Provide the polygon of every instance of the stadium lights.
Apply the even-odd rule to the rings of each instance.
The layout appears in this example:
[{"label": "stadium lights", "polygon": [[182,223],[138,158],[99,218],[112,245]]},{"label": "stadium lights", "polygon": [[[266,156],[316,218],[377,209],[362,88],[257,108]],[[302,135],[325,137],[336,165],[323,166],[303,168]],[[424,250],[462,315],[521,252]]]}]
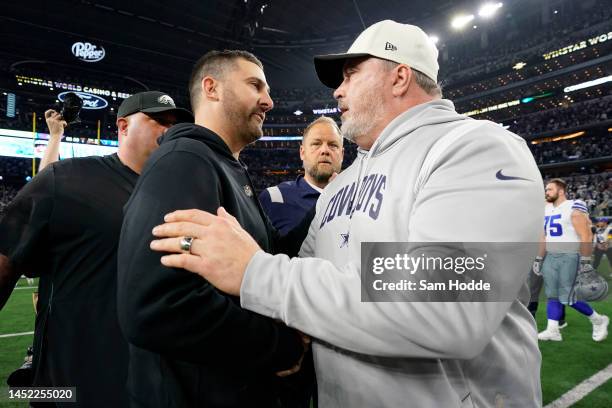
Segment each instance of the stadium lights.
[{"label": "stadium lights", "polygon": [[548,92],[537,95],[535,95],[527,97],[521,99],[521,103],[523,103],[523,104],[531,102],[537,99],[548,97],[553,95],[553,92]]},{"label": "stadium lights", "polygon": [[555,142],[560,140],[564,140],[571,139],[585,135],[587,133],[584,131],[580,131],[574,133],[544,138],[538,139],[531,141],[531,144],[537,145],[538,144],[549,142]]},{"label": "stadium lights", "polygon": [[589,81],[574,85],[564,88],[564,93],[569,93],[578,90],[586,88],[595,86],[612,81],[612,75],[605,77],[594,80]]},{"label": "stadium lights", "polygon": [[483,18],[487,18],[491,17],[495,14],[497,10],[503,6],[503,3],[499,2],[497,3],[487,3],[483,4],[479,10],[478,15]]},{"label": "stadium lights", "polygon": [[470,15],[459,15],[453,18],[451,22],[451,27],[455,29],[460,29],[464,27],[474,19],[476,17],[472,14],[468,14]]},{"label": "stadium lights", "polygon": [[527,65],[525,62],[519,62],[512,67],[515,70],[519,70],[523,68]]},{"label": "stadium lights", "polygon": [[587,133],[584,131],[580,131],[578,132],[564,135],[556,136],[558,137],[553,137],[551,141],[555,141],[564,140],[570,139],[582,136]]},{"label": "stadium lights", "polygon": [[437,44],[439,42],[439,38],[437,36],[433,35],[432,35],[428,37],[430,38],[430,40],[435,44]]}]

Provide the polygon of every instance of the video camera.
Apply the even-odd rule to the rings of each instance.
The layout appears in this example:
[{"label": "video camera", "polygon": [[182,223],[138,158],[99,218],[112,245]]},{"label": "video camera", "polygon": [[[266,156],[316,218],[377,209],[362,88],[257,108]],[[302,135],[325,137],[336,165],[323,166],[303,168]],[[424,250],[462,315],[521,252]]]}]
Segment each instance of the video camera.
[{"label": "video camera", "polygon": [[78,123],[80,122],[79,114],[81,110],[83,105],[83,101],[76,93],[71,92],[66,94],[65,94],[63,102],[58,102],[56,109],[68,125]]}]

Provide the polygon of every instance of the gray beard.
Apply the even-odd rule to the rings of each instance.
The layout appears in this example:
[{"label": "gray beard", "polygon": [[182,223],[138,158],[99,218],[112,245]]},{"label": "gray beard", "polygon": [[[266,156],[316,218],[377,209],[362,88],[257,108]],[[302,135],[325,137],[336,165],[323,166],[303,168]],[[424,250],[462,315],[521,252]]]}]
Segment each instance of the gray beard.
[{"label": "gray beard", "polygon": [[370,109],[367,111],[365,105],[361,114],[357,115],[353,114],[352,118],[342,122],[341,129],[342,136],[351,142],[356,143],[358,139],[371,133],[378,122],[380,121],[384,114],[384,109],[382,105],[382,98],[377,89],[370,89],[362,96],[363,100],[367,100],[370,101]]},{"label": "gray beard", "polygon": [[342,123],[341,130],[342,136],[351,142],[356,143],[361,138],[370,134],[373,130],[375,125],[379,120],[381,113],[378,108],[370,113],[367,114],[368,118],[364,117],[352,118],[352,119]]},{"label": "gray beard", "polygon": [[341,131],[343,138],[344,138],[351,142],[355,143],[355,139],[358,137],[355,134],[355,129],[353,129],[349,126],[346,125],[346,121],[341,124]]}]

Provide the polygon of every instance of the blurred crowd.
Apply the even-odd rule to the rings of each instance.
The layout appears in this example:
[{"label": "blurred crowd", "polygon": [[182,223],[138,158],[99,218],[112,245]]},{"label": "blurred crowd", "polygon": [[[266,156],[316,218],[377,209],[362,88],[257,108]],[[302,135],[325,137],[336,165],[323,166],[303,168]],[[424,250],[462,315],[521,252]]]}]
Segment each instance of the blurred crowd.
[{"label": "blurred crowd", "polygon": [[537,112],[517,118],[512,121],[511,129],[513,132],[523,136],[531,136],[536,134],[564,129],[571,129],[576,127],[593,123],[602,122],[612,118],[609,113],[612,112],[612,96],[605,97],[579,103],[564,107]]},{"label": "blurred crowd", "polygon": [[575,139],[564,140],[555,142],[550,142],[535,144],[531,144],[530,148],[538,165],[565,162],[576,160],[591,159],[612,156],[612,144],[608,137],[596,136],[586,136]]},{"label": "blurred crowd", "polygon": [[579,199],[584,200],[588,208],[590,216],[593,217],[612,216],[612,172],[606,172],[597,174],[582,174],[562,178],[568,183],[568,199]]},{"label": "blurred crowd", "polygon": [[4,182],[9,177],[25,181],[26,177],[31,175],[32,167],[32,159],[27,159],[12,157],[0,156],[0,176],[4,177]]},{"label": "blurred crowd", "polygon": [[6,207],[12,200],[17,193],[18,189],[12,185],[4,184],[0,184],[0,216],[1,218]]},{"label": "blurred crowd", "polygon": [[[595,0],[595,6],[591,9],[583,10],[580,6],[580,2],[574,2],[573,10],[567,9],[557,13],[551,12],[549,25],[543,25],[539,19],[539,15],[533,17],[533,25],[526,24],[514,27],[500,26],[499,29],[491,28],[487,29],[489,46],[485,48],[474,46],[468,47],[453,43],[448,45],[448,59],[441,61],[441,76],[447,85],[465,81],[484,74],[495,72],[516,62],[525,59],[564,47],[606,30],[606,25],[612,16],[612,11],[607,0]],[[595,14],[592,10],[599,10]]]}]

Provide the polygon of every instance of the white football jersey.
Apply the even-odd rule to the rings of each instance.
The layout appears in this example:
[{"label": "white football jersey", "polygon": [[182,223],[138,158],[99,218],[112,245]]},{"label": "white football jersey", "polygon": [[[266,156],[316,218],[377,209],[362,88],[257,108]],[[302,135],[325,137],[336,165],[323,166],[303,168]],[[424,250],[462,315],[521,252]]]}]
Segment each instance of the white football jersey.
[{"label": "white football jersey", "polygon": [[571,218],[571,214],[575,210],[588,214],[588,210],[585,203],[580,200],[567,200],[556,207],[550,202],[545,207],[545,212],[544,229],[546,241],[546,250],[549,252],[578,253],[580,245],[580,239],[574,228]]}]

